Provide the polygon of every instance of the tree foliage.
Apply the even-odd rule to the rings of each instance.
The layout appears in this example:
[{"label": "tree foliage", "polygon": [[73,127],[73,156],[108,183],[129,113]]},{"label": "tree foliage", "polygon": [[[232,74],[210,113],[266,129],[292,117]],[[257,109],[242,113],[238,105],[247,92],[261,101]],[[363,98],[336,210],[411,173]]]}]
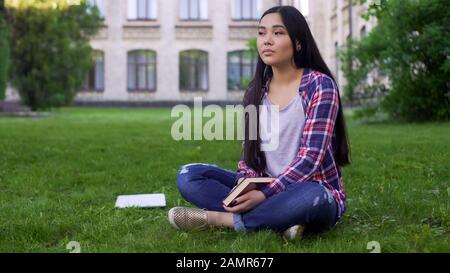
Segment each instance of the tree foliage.
[{"label": "tree foliage", "polygon": [[12,82],[17,89],[24,103],[34,109],[45,109],[70,104],[77,92],[81,87],[92,62],[92,50],[89,44],[89,38],[96,33],[101,26],[101,21],[97,8],[92,9],[83,1],[77,5],[68,5],[61,1],[54,1],[30,0],[10,9],[12,30],[11,45],[11,68]]},{"label": "tree foliage", "polygon": [[[344,63],[352,62],[352,69],[350,70],[343,64],[343,70],[348,82],[345,92],[348,96],[352,96],[357,89],[372,92],[378,92],[387,89],[387,93],[376,107],[385,111],[393,118],[404,120],[448,120],[450,116],[450,19],[450,0],[430,0],[426,1],[410,0],[397,0],[395,1],[382,1],[383,5],[373,9],[367,16],[377,16],[378,22],[376,27],[362,41],[355,41],[343,52],[342,57]],[[365,79],[368,74],[376,70],[382,71],[388,78],[388,84],[379,83],[369,86],[365,83]]]}]

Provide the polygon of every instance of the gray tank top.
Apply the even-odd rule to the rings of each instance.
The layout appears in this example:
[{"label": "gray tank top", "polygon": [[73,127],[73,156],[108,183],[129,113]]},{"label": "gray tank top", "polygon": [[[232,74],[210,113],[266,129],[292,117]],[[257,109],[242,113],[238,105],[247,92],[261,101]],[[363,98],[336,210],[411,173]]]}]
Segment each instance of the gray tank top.
[{"label": "gray tank top", "polygon": [[[261,146],[265,154],[266,162],[266,173],[272,177],[276,177],[282,173],[295,158],[299,150],[301,137],[305,121],[305,117],[300,94],[293,99],[291,101],[288,105],[278,111],[279,115],[278,126],[273,126],[273,121],[277,120],[272,116],[276,114],[276,109],[271,108],[271,106],[275,106],[270,101],[267,95],[269,93],[265,93],[262,101],[262,105],[260,121],[260,130],[265,130],[268,135],[267,139],[262,139]],[[276,147],[272,144],[275,143],[278,137],[278,146]]]}]

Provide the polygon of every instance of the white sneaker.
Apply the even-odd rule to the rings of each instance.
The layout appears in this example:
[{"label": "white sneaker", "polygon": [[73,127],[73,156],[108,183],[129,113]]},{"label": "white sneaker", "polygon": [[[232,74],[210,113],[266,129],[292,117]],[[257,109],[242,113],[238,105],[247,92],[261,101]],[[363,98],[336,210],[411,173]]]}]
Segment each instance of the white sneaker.
[{"label": "white sneaker", "polygon": [[284,237],[290,240],[298,239],[302,238],[305,228],[303,225],[294,225],[284,231],[283,234]]}]

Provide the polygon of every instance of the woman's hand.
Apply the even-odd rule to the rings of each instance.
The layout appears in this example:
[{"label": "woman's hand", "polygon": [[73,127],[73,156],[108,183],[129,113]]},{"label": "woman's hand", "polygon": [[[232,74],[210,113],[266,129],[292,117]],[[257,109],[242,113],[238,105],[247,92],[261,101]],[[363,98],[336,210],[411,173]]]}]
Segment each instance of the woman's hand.
[{"label": "woman's hand", "polygon": [[266,199],[264,193],[258,190],[252,190],[236,198],[233,202],[233,206],[231,207],[223,206],[226,211],[235,213],[239,213],[248,211],[252,209],[262,202]]}]

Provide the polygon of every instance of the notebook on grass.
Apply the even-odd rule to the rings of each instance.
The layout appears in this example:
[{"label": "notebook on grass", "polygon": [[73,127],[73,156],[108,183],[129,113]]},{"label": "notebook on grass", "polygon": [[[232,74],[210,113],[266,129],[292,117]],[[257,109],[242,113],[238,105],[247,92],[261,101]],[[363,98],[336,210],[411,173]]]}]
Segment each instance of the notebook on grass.
[{"label": "notebook on grass", "polygon": [[152,207],[165,207],[166,205],[165,195],[160,193],[156,194],[143,194],[123,195],[119,195],[117,198],[115,206],[119,208],[136,207],[141,207],[145,208]]}]

